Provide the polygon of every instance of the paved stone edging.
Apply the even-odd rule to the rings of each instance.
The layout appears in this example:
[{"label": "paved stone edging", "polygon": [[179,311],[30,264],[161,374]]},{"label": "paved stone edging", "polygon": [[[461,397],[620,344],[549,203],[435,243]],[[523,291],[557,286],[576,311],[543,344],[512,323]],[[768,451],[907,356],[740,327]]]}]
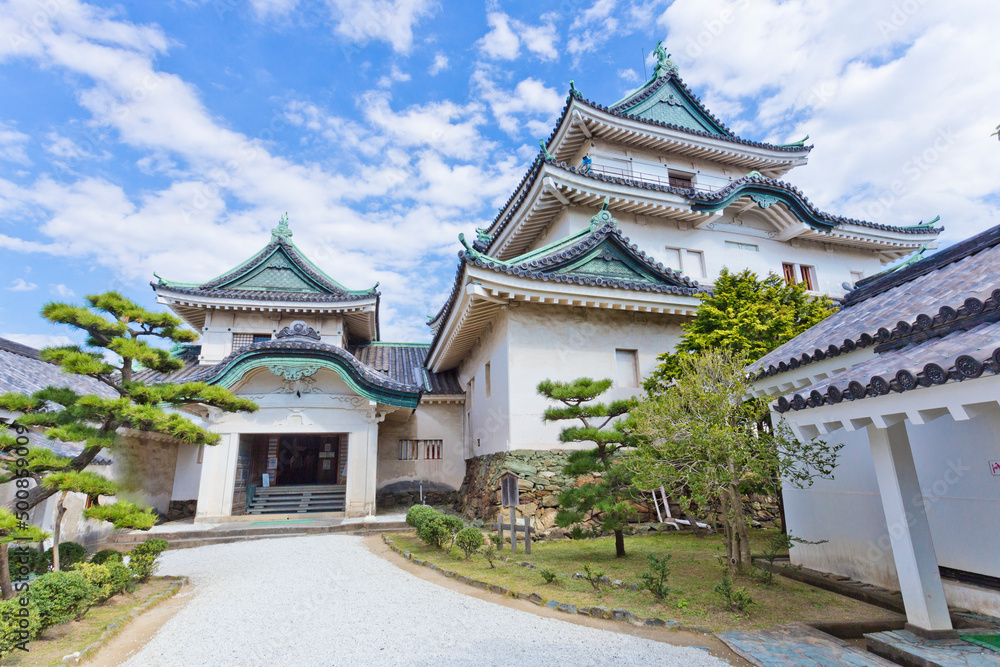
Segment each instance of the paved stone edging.
[{"label": "paved stone edging", "polygon": [[84,649],[65,656],[62,660],[62,664],[78,664],[91,658],[113,637],[119,633],[123,628],[140,615],[166,599],[175,595],[181,587],[189,583],[189,579],[185,577],[172,577],[176,580],[170,583],[167,589],[151,596],[128,613],[108,624],[98,639]]},{"label": "paved stone edging", "polygon": [[[611,609],[600,606],[579,606],[554,600],[547,600],[535,592],[528,594],[511,590],[505,587],[477,580],[443,568],[424,559],[415,558],[411,552],[403,550],[392,541],[387,534],[383,532],[382,539],[390,549],[417,565],[428,567],[448,577],[476,588],[507,597],[530,601],[539,606],[543,606],[570,614],[576,614],[620,622],[625,622],[654,627],[664,627],[668,629],[683,629],[691,631],[712,633],[699,628],[686,628],[676,621],[657,618],[645,618],[624,609]],[[511,558],[503,557],[498,559],[511,563]]]}]

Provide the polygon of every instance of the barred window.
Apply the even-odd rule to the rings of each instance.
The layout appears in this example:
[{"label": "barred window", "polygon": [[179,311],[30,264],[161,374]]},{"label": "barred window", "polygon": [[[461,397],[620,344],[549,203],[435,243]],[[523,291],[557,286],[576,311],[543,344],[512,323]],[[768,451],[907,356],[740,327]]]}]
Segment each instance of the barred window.
[{"label": "barred window", "polygon": [[420,441],[412,440],[399,440],[399,460],[416,460],[418,457],[418,448],[417,443]]},{"label": "barred window", "polygon": [[442,458],[443,440],[425,440],[425,458],[431,460],[438,460]]},{"label": "barred window", "polygon": [[438,439],[424,440],[401,440],[399,442],[399,460],[418,460],[420,458],[420,450],[423,449],[423,458],[429,460],[438,460],[442,459],[443,440]]}]

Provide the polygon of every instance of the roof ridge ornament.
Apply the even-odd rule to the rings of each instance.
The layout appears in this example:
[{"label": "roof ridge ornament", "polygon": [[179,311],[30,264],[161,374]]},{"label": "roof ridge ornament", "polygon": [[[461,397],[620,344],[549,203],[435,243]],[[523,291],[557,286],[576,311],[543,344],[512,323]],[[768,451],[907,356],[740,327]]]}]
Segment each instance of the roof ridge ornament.
[{"label": "roof ridge ornament", "polygon": [[610,201],[608,197],[605,197],[601,210],[590,219],[591,232],[596,231],[606,225],[610,225],[613,228],[617,228],[618,222],[613,216],[608,209]]},{"label": "roof ridge ornament", "polygon": [[549,160],[556,160],[555,156],[550,153],[547,147],[546,143],[544,139],[538,141],[544,158],[544,159]]},{"label": "roof ridge ornament", "polygon": [[659,40],[653,52],[657,59],[657,63],[654,69],[654,78],[662,78],[677,73],[677,67],[670,58],[671,54],[667,53],[665,49],[662,45],[663,40]]},{"label": "roof ridge ornament", "polygon": [[307,325],[304,321],[296,320],[276,333],[275,339],[292,338],[301,338],[319,341],[321,337],[317,331]]},{"label": "roof ridge ornament", "polygon": [[272,235],[271,242],[287,243],[293,234],[289,227],[288,213],[286,211],[280,218],[277,226],[271,230]]}]

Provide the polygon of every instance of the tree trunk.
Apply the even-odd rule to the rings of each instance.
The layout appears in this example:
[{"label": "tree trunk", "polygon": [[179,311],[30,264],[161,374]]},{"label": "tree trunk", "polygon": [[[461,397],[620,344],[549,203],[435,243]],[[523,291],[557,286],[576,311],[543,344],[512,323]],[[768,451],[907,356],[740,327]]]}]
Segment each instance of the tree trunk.
[{"label": "tree trunk", "polygon": [[64,505],[64,501],[69,491],[63,491],[61,496],[57,504],[53,529],[53,571],[60,571],[60,565],[59,550],[61,526],[61,522],[66,510]]},{"label": "tree trunk", "polygon": [[724,531],[724,543],[726,551],[727,561],[727,566],[730,571],[734,570],[734,538],[728,498],[728,490],[723,489],[719,494],[720,508],[723,519],[722,523]]},{"label": "tree trunk", "polygon": [[5,542],[0,545],[0,592],[2,592],[2,599],[5,600],[11,599],[14,595],[14,593],[10,577],[9,564],[9,550],[10,542]]},{"label": "tree trunk", "polygon": [[783,490],[779,479],[777,487],[777,494],[776,492],[778,503],[779,515],[781,526],[781,534],[788,535],[787,523],[785,511],[785,507],[783,495]]},{"label": "tree trunk", "polygon": [[[13,498],[3,507],[18,516],[30,510],[58,492],[58,489],[37,485],[28,492],[28,497],[23,499]],[[85,449],[78,455],[64,468],[60,471],[83,471],[99,453],[101,449]]]},{"label": "tree trunk", "polygon": [[732,505],[732,509],[734,517],[734,527],[739,539],[739,543],[738,558],[741,569],[750,565],[751,561],[751,552],[748,527],[744,513],[744,508],[742,496],[737,485],[731,485],[731,493],[733,497]]},{"label": "tree trunk", "polygon": [[624,558],[626,555],[625,549],[624,534],[624,530],[614,530],[615,535],[616,557],[619,558]]}]

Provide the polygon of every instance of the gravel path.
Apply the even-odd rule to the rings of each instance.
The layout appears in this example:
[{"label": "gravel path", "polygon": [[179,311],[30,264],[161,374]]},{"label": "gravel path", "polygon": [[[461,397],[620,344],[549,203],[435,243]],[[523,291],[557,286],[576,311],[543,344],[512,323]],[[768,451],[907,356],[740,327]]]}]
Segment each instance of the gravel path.
[{"label": "gravel path", "polygon": [[125,664],[136,667],[212,665],[506,665],[644,665],[696,667],[726,664],[701,650],[676,646],[546,618],[457,593],[409,574],[368,551],[357,536],[321,535],[245,542],[165,552],[159,574],[188,575],[196,588],[192,599],[155,634],[145,647]]}]

